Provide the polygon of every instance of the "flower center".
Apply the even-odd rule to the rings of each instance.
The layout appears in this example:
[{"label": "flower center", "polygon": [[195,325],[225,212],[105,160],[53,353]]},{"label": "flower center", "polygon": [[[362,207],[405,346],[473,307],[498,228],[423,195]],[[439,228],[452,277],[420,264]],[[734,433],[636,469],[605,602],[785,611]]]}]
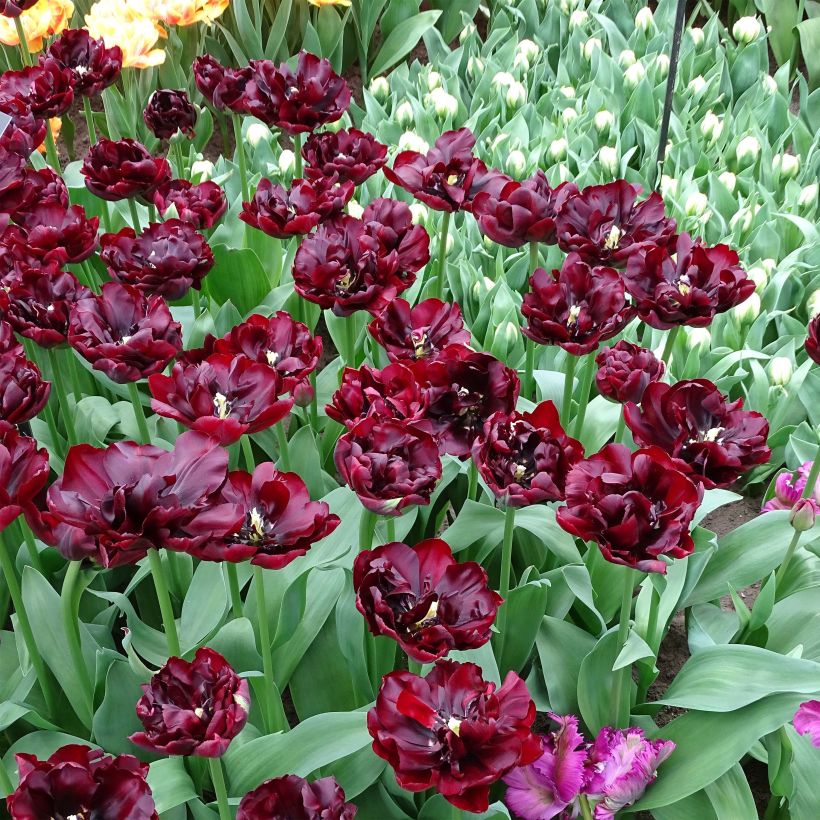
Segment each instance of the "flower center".
[{"label": "flower center", "polygon": [[344,290],[348,290],[352,282],[352,273],[348,272],[338,280],[338,284],[340,289]]},{"label": "flower center", "polygon": [[447,726],[449,730],[457,736],[461,735],[460,734],[460,727],[463,721],[460,719],[453,716],[450,716],[447,722]]},{"label": "flower center", "polygon": [[615,224],[611,229],[604,243],[605,250],[614,250],[618,245],[623,234],[622,230]]},{"label": "flower center", "polygon": [[680,275],[677,285],[677,289],[682,296],[688,295],[691,291],[691,283],[687,274]]},{"label": "flower center", "polygon": [[703,432],[702,439],[703,442],[717,442],[724,431],[724,427],[716,427],[710,429],[704,433]]},{"label": "flower center", "polygon": [[219,392],[217,392],[214,397],[213,402],[216,414],[219,419],[226,419],[230,414],[231,408],[230,403],[225,395]]},{"label": "flower center", "polygon": [[265,520],[264,518],[257,508],[252,508],[249,513],[250,530],[251,530],[249,540],[253,543],[258,543],[264,537],[265,531]]},{"label": "flower center", "polygon": [[457,174],[450,174],[446,179],[447,184],[452,185],[456,184],[459,178]]},{"label": "flower center", "polygon": [[516,464],[513,472],[515,480],[520,480],[526,475],[527,469],[525,465],[521,464]]},{"label": "flower center", "polygon": [[410,333],[414,351],[414,356],[417,358],[423,358],[425,355],[425,348],[427,340],[426,333],[419,331],[414,331]]},{"label": "flower center", "polygon": [[279,354],[277,352],[270,350],[266,350],[265,353],[266,359],[269,365],[274,366],[277,362],[279,358]]},{"label": "flower center", "polygon": [[579,316],[581,311],[581,307],[577,305],[571,305],[569,309],[567,320],[567,327],[574,327],[577,323],[578,316]]},{"label": "flower center", "polygon": [[127,335],[126,335],[121,338],[119,343],[122,344],[128,344],[133,336]]},{"label": "flower center", "polygon": [[419,630],[428,625],[432,624],[437,620],[438,600],[433,600],[427,612],[420,620],[413,624],[413,630]]},{"label": "flower center", "polygon": [[205,713],[204,714],[204,709],[200,707],[198,707],[194,710],[194,714],[195,714],[197,718],[202,719]]},{"label": "flower center", "polygon": [[82,77],[89,71],[89,67],[82,65],[76,65],[73,70],[76,74]]}]

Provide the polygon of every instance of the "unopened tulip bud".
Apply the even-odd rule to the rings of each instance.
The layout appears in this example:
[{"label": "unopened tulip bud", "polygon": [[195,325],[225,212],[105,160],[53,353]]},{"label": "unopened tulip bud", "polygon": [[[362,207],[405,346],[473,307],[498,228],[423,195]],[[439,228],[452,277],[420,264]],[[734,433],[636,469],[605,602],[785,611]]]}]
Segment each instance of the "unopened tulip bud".
[{"label": "unopened tulip bud", "polygon": [[747,270],[747,277],[754,282],[756,290],[759,292],[765,289],[768,282],[768,275],[765,269],[760,266],[754,266]]},{"label": "unopened tulip bud", "polygon": [[498,246],[490,237],[483,233],[482,237],[482,241],[485,248],[490,251],[497,250]]},{"label": "unopened tulip bud", "polygon": [[569,14],[580,4],[581,0],[560,0],[559,6],[562,13],[566,15]]},{"label": "unopened tulip bud", "polygon": [[357,219],[361,219],[364,211],[363,207],[353,198],[348,204],[346,209],[348,214],[349,215]]},{"label": "unopened tulip bud", "polygon": [[702,75],[696,75],[688,84],[687,89],[690,94],[695,95],[700,94],[705,89],[707,84]]},{"label": "unopened tulip bud", "polygon": [[613,126],[615,119],[614,115],[610,110],[602,109],[595,114],[594,123],[596,130],[601,134],[608,133]]},{"label": "unopened tulip bud", "polygon": [[514,110],[518,108],[527,101],[527,91],[524,85],[519,82],[515,82],[507,88],[505,97],[507,105]]},{"label": "unopened tulip bud", "polygon": [[712,338],[710,331],[706,328],[692,328],[688,330],[686,340],[688,349],[692,350],[696,349],[710,350]]},{"label": "unopened tulip bud", "polygon": [[405,131],[399,139],[398,146],[399,151],[414,151],[418,153],[425,154],[429,151],[429,145],[421,136],[414,132],[410,131]]},{"label": "unopened tulip bud", "polygon": [[409,206],[412,217],[413,223],[419,225],[424,225],[427,223],[429,216],[429,212],[426,206],[421,203],[415,202]]},{"label": "unopened tulip bud", "polygon": [[589,13],[580,8],[579,10],[573,11],[569,20],[569,26],[570,30],[584,27],[589,21]]},{"label": "unopened tulip bud", "polygon": [[638,11],[635,18],[635,28],[645,33],[649,32],[654,26],[654,19],[652,11],[650,8],[645,6]]},{"label": "unopened tulip bud", "polygon": [[529,71],[531,67],[529,59],[523,54],[517,52],[514,57],[513,64],[514,69],[517,69],[521,72],[525,73]]},{"label": "unopened tulip bud", "polygon": [[660,187],[660,193],[663,198],[673,198],[677,195],[679,184],[678,180],[670,176],[664,174],[661,176]]},{"label": "unopened tulip bud", "polygon": [[789,154],[775,154],[772,160],[773,169],[779,170],[781,177],[788,179],[793,179],[799,174],[800,168],[800,161],[799,157]]},{"label": "unopened tulip bud", "polygon": [[412,106],[409,101],[404,101],[397,106],[394,117],[395,116],[396,120],[401,127],[406,128],[413,124],[415,120]]},{"label": "unopened tulip bud", "polygon": [[371,80],[369,91],[375,99],[381,103],[383,103],[390,97],[390,85],[386,78],[382,76],[377,76]]},{"label": "unopened tulip bud", "polygon": [[526,168],[526,158],[523,152],[519,150],[512,150],[509,154],[506,163],[506,167],[507,173],[516,178],[520,178],[524,175]]},{"label": "unopened tulip bud", "polygon": [[753,16],[746,16],[738,19],[732,29],[732,35],[737,42],[743,44],[750,44],[763,35],[763,28],[759,20]]},{"label": "unopened tulip bud", "polygon": [[771,276],[777,268],[778,264],[776,260],[772,258],[765,258],[760,261],[760,265],[762,266],[769,276]]},{"label": "unopened tulip bud", "polygon": [[549,147],[548,152],[551,159],[556,162],[560,161],[566,158],[568,149],[568,141],[564,138],[560,138],[552,141]]},{"label": "unopened tulip bud", "polygon": [[261,123],[253,123],[247,127],[246,136],[246,140],[253,148],[257,148],[261,144],[269,144],[272,139],[272,134],[269,128],[265,125]]},{"label": "unopened tulip bud", "polygon": [[212,178],[215,170],[214,165],[210,160],[197,160],[192,163],[191,172],[192,181],[201,182]]},{"label": "unopened tulip bud", "polygon": [[493,86],[497,88],[506,88],[516,82],[515,78],[511,73],[502,71],[495,74],[492,81]]},{"label": "unopened tulip bud", "polygon": [[574,99],[576,92],[574,86],[563,86],[559,88],[559,93],[564,97],[568,99]]},{"label": "unopened tulip bud", "polygon": [[708,110],[704,116],[700,126],[701,134],[710,142],[717,140],[721,135],[723,128],[723,121],[712,110]]},{"label": "unopened tulip bud", "polygon": [[427,87],[430,92],[442,86],[443,82],[441,74],[437,71],[431,70],[427,75]]},{"label": "unopened tulip bud", "polygon": [[789,519],[791,526],[798,532],[806,532],[812,529],[815,524],[816,513],[814,504],[812,500],[807,498],[801,498],[794,506],[791,511]]},{"label": "unopened tulip bud", "polygon": [[735,174],[729,171],[722,172],[718,178],[722,184],[726,187],[729,192],[733,193],[735,190],[737,182],[737,178]]},{"label": "unopened tulip bud", "polygon": [[474,298],[479,301],[483,300],[486,296],[493,288],[495,286],[495,282],[491,279],[487,277],[482,277],[474,283],[472,290]]},{"label": "unopened tulip bud", "polygon": [[475,24],[470,23],[460,32],[459,37],[459,43],[462,44],[471,36],[477,31]]},{"label": "unopened tulip bud", "polygon": [[573,108],[566,107],[568,108],[563,109],[561,116],[562,119],[565,124],[569,124],[578,118],[578,112]]},{"label": "unopened tulip bud", "polygon": [[304,408],[309,406],[313,400],[314,396],[314,390],[309,380],[303,379],[292,389],[292,397],[296,406]]},{"label": "unopened tulip bud", "polygon": [[445,251],[446,255],[451,254],[454,246],[454,237],[452,233],[448,232],[445,243]]},{"label": "unopened tulip bud", "polygon": [[637,63],[637,58],[633,50],[626,49],[621,51],[618,58],[619,65],[625,69]]},{"label": "unopened tulip bud", "polygon": [[820,288],[811,293],[807,301],[807,309],[810,320],[814,318],[820,313]]},{"label": "unopened tulip bud", "polygon": [[280,153],[278,160],[278,165],[280,172],[284,175],[293,173],[295,168],[295,153],[287,148]]},{"label": "unopened tulip bud", "polygon": [[541,51],[541,47],[531,39],[524,39],[519,42],[515,50],[526,57],[528,61],[534,61],[539,55]]},{"label": "unopened tulip bud", "polygon": [[645,77],[646,75],[646,70],[642,63],[637,62],[627,68],[624,73],[624,80],[627,87],[632,89],[636,88]]},{"label": "unopened tulip bud", "polygon": [[590,37],[582,46],[582,55],[587,61],[591,61],[594,53],[602,49],[602,41],[596,37]]},{"label": "unopened tulip bud", "polygon": [[453,118],[458,112],[458,100],[442,88],[436,88],[429,96],[432,103],[436,117],[443,120],[448,117]]},{"label": "unopened tulip bud", "polygon": [[700,192],[693,192],[687,199],[685,205],[685,211],[688,216],[693,217],[703,217],[708,208],[708,199],[706,195]]},{"label": "unopened tulip bud", "polygon": [[733,308],[731,312],[740,324],[751,323],[759,316],[761,309],[761,301],[758,294],[754,292],[742,303]]},{"label": "unopened tulip bud", "polygon": [[740,140],[736,148],[736,158],[739,164],[744,165],[756,162],[760,154],[761,148],[759,140],[754,136],[750,135],[745,137]]},{"label": "unopened tulip bud", "polygon": [[736,227],[740,227],[741,233],[745,233],[750,230],[754,218],[754,214],[750,208],[742,207],[730,218],[730,227],[733,231]]},{"label": "unopened tulip bud", "polygon": [[599,162],[604,170],[613,175],[617,174],[619,167],[619,159],[617,149],[611,146],[602,146],[598,153]]},{"label": "unopened tulip bud", "polygon": [[809,211],[817,202],[820,191],[820,187],[817,183],[813,183],[802,188],[798,198],[798,206]]},{"label": "unopened tulip bud", "polygon": [[793,372],[793,366],[790,358],[783,356],[777,356],[770,360],[768,368],[770,380],[773,385],[780,386],[785,386],[791,379]]},{"label": "unopened tulip bud", "polygon": [[665,79],[668,75],[671,63],[670,59],[667,54],[660,53],[655,58],[654,63],[657,74],[660,79]]},{"label": "unopened tulip bud", "polygon": [[771,76],[767,74],[763,74],[761,78],[763,88],[766,93],[771,96],[778,92],[778,86],[776,80]]},{"label": "unopened tulip bud", "polygon": [[696,48],[703,44],[705,38],[704,33],[702,28],[696,27],[691,27],[688,31],[689,36]]},{"label": "unopened tulip bud", "polygon": [[477,57],[472,56],[468,59],[467,68],[467,74],[471,80],[475,81],[482,76],[485,70],[485,65],[484,61]]}]

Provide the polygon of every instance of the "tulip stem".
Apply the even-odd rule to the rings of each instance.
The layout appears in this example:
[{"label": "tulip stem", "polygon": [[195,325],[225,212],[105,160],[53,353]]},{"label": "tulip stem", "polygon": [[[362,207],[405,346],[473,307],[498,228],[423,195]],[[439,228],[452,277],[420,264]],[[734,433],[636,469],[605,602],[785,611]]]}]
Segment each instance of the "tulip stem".
[{"label": "tulip stem", "polygon": [[68,403],[67,393],[62,370],[58,361],[54,348],[47,348],[47,353],[52,373],[53,382],[57,398],[67,435],[69,446],[75,445],[77,440],[73,416]]},{"label": "tulip stem", "polygon": [[240,182],[243,202],[250,200],[248,181],[247,166],[242,133],[242,126],[240,118],[237,114],[232,114],[232,120],[234,133],[236,154],[239,170]]},{"label": "tulip stem", "polygon": [[281,723],[281,706],[276,710],[272,697],[272,691],[275,686],[272,651],[264,583],[264,571],[261,566],[253,565],[253,576],[256,595],[257,622],[259,633],[260,652],[263,662],[264,681],[263,685],[264,701],[262,708],[265,728],[268,733],[285,730]]},{"label": "tulip stem", "polygon": [[378,519],[375,513],[365,508],[363,508],[360,520],[359,533],[359,551],[369,550],[373,549],[375,537],[375,533]]},{"label": "tulip stem", "polygon": [[675,326],[669,330],[666,339],[661,358],[668,367],[671,365],[672,354],[675,343],[680,331],[680,326]]},{"label": "tulip stem", "polygon": [[625,416],[622,410],[619,417],[615,434],[614,439],[614,443],[622,443],[623,438],[625,433]]},{"label": "tulip stem", "polygon": [[202,311],[200,301],[199,294],[195,288],[191,287],[189,293],[190,291],[190,299],[195,319],[199,317]]},{"label": "tulip stem", "polygon": [[444,282],[446,270],[446,260],[447,242],[451,218],[451,213],[448,211],[443,211],[440,230],[436,277],[433,295],[440,300],[443,299],[444,291]]},{"label": "tulip stem", "polygon": [[25,519],[20,516],[18,522],[24,542],[26,545],[32,567],[42,575],[46,577],[46,573],[43,567],[41,558],[35,542],[33,534]]},{"label": "tulip stem", "polygon": [[593,816],[592,812],[587,796],[583,794],[579,795],[579,803],[583,820],[593,820]]},{"label": "tulip stem", "polygon": [[168,650],[170,656],[180,656],[181,652],[172,605],[160,554],[155,548],[149,548],[147,552],[161,614]]},{"label": "tulip stem", "polygon": [[287,436],[283,421],[280,421],[275,427],[279,450],[279,460],[282,470],[286,472],[290,472],[291,466]]},{"label": "tulip stem", "polygon": [[561,410],[561,423],[565,430],[568,428],[571,411],[572,395],[574,384],[574,377],[577,365],[577,358],[569,353],[566,365]]},{"label": "tulip stem", "polygon": [[219,816],[220,820],[231,820],[231,814],[224,774],[220,758],[212,757],[208,759],[212,783],[217,801]]},{"label": "tulip stem", "polygon": [[48,162],[55,171],[60,175],[62,171],[54,138],[51,128],[50,120],[46,120],[45,140],[46,150],[46,154]]},{"label": "tulip stem", "polygon": [[255,466],[255,460],[254,458],[250,438],[247,434],[242,436],[241,441],[241,447],[246,467],[247,472],[253,473]]},{"label": "tulip stem", "polygon": [[24,28],[20,17],[19,15],[13,18],[15,27],[19,42],[19,47],[23,63],[26,66],[33,66],[33,60],[29,48]]},{"label": "tulip stem", "polygon": [[474,460],[470,459],[468,466],[468,485],[467,500],[473,501],[477,500],[478,484],[478,471],[477,466]]},{"label": "tulip stem", "polygon": [[302,179],[304,173],[302,151],[302,133],[293,134],[294,167],[295,178]]},{"label": "tulip stem", "polygon": [[72,388],[72,393],[74,397],[75,405],[79,404],[83,397],[77,365],[75,351],[71,348],[67,348],[65,357],[66,361]]},{"label": "tulip stem", "polygon": [[356,322],[353,314],[345,319],[345,345],[347,349],[344,352],[346,360],[346,365],[353,368],[356,367],[356,345],[358,337]]},{"label": "tulip stem", "polygon": [[132,197],[127,199],[132,223],[135,233],[139,235],[142,229],[139,214],[136,207],[136,202]]},{"label": "tulip stem", "polygon": [[387,539],[387,543],[391,543],[396,541],[396,518],[392,516],[386,518]]},{"label": "tulip stem", "polygon": [[68,564],[61,591],[61,613],[70,655],[77,675],[85,692],[89,693],[89,698],[93,699],[94,687],[83,657],[79,619],[79,605],[82,594],[82,588],[78,583],[79,576],[82,570],[82,561],[72,561]]},{"label": "tulip stem", "polygon": [[128,385],[129,394],[134,411],[141,441],[142,444],[149,444],[151,440],[146,418],[139,391],[135,382],[130,382]]},{"label": "tulip stem", "polygon": [[89,140],[89,144],[93,146],[97,141],[96,131],[93,119],[93,112],[91,108],[89,96],[83,95],[83,106],[85,119]]},{"label": "tulip stem", "polygon": [[508,505],[505,509],[504,531],[503,536],[499,594],[504,601],[500,613],[500,631],[498,659],[503,658],[503,648],[507,627],[507,616],[509,604],[508,600],[510,588],[513,538],[514,532],[516,508]]},{"label": "tulip stem", "polygon": [[574,438],[579,439],[583,429],[590,393],[591,386],[595,370],[594,356],[589,354],[586,361],[584,371],[581,378],[580,393],[578,399],[578,412],[574,422],[573,433]]},{"label": "tulip stem", "polygon": [[172,140],[174,159],[177,166],[177,178],[184,178],[186,166],[182,149],[181,139],[177,137]]},{"label": "tulip stem", "polygon": [[232,614],[234,618],[241,618],[243,615],[243,605],[238,578],[238,573],[236,564],[226,561],[225,566],[230,596]]},{"label": "tulip stem", "polygon": [[310,374],[310,381],[312,389],[312,394],[309,411],[310,417],[310,424],[314,431],[318,430],[318,403],[317,380],[315,371]]},{"label": "tulip stem", "polygon": [[[613,718],[612,727],[617,728],[624,728],[629,726],[629,706],[627,706],[625,716],[622,704],[624,691],[631,679],[631,664],[614,671],[613,697],[612,702]],[[625,570],[624,575],[620,616],[617,638],[617,653],[620,654],[627,642],[629,635],[631,610],[634,585],[631,571]],[[627,688],[627,704],[629,696]]]}]

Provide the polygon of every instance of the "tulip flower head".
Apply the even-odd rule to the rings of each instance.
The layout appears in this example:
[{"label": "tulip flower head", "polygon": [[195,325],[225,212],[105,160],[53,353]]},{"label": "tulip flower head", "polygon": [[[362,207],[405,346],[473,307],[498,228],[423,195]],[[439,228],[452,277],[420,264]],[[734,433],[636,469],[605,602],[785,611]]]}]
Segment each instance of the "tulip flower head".
[{"label": "tulip flower head", "polygon": [[[353,820],[358,810],[353,804],[345,802],[345,793],[334,777],[326,777],[309,782],[295,775],[287,775],[266,781],[243,797],[239,805],[236,820],[312,820]],[[316,4],[321,0],[310,0]]]}]

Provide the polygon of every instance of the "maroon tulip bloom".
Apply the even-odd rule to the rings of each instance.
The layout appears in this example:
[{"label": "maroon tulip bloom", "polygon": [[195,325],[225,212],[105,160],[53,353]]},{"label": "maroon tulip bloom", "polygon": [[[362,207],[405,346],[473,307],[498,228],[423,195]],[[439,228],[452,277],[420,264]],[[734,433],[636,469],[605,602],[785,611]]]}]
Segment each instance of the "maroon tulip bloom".
[{"label": "maroon tulip bloom", "polygon": [[244,434],[258,432],[279,422],[289,413],[293,405],[293,399],[278,399],[283,392],[281,379],[270,366],[249,360],[245,357],[214,354],[200,364],[176,363],[170,376],[156,374],[149,377],[149,387],[153,396],[152,407],[155,412],[214,438],[224,445],[238,441]]},{"label": "maroon tulip bloom", "polygon": [[540,403],[531,413],[496,413],[486,422],[482,438],[473,446],[473,458],[482,477],[499,501],[507,506],[520,507],[543,502],[563,500],[567,473],[583,456],[583,445],[566,434],[560,424],[558,412],[551,400]]},{"label": "maroon tulip bloom", "polygon": [[67,342],[69,312],[74,302],[91,295],[91,291],[83,285],[70,273],[27,270],[5,288],[0,288],[0,311],[17,333],[36,342],[39,346],[47,348],[58,346]]},{"label": "maroon tulip bloom", "polygon": [[105,200],[114,201],[136,197],[150,201],[152,194],[163,184],[171,178],[171,167],[164,157],[153,157],[141,143],[131,139],[123,139],[116,142],[103,138],[91,147],[83,162],[81,170],[84,177],[86,186],[91,193]]},{"label": "maroon tulip bloom", "polygon": [[456,562],[448,543],[435,538],[420,542],[414,547],[395,542],[359,553],[354,563],[353,580],[357,608],[365,618],[372,634],[388,636],[398,642],[407,655],[420,663],[429,663],[446,655],[449,651],[475,649],[487,643],[491,636],[491,628],[503,599],[488,587],[487,572],[476,562]]},{"label": "maroon tulip bloom", "polygon": [[743,399],[729,403],[715,385],[707,380],[683,380],[671,386],[663,383],[650,384],[644,393],[640,408],[631,402],[624,405],[624,417],[636,443],[642,446],[657,445],[675,460],[676,468],[707,489],[728,486],[753,467],[768,462],[771,455],[767,442],[769,427],[767,420],[757,412],[743,410]]},{"label": "maroon tulip bloom", "polygon": [[427,395],[427,407],[423,418],[417,425],[432,434],[438,442],[441,452],[461,458],[468,458],[476,441],[482,433],[486,420],[495,413],[512,414],[521,388],[517,373],[489,354],[475,351],[463,346],[450,346],[436,359],[420,361],[412,366]]},{"label": "maroon tulip bloom", "polygon": [[717,313],[722,313],[746,300],[755,291],[755,285],[740,265],[737,253],[725,245],[706,247],[699,239],[693,240],[689,234],[683,232],[670,247],[652,247],[630,256],[624,280],[640,318],[653,328],[666,329],[680,325],[704,327],[710,324]]},{"label": "maroon tulip bloom", "polygon": [[618,334],[632,315],[626,301],[624,285],[617,271],[607,267],[591,267],[574,253],[567,256],[560,271],[554,269],[551,275],[541,268],[536,269],[530,279],[530,291],[523,298],[522,313],[528,323],[521,330],[527,337],[540,344],[556,344],[571,354],[579,356],[591,352],[601,342]]},{"label": "maroon tulip bloom", "polygon": [[490,787],[515,767],[530,764],[541,755],[541,742],[531,731],[536,709],[524,682],[514,671],[508,673],[500,689],[483,679],[480,668],[474,664],[440,660],[424,678],[405,671],[394,671],[384,677],[375,705],[367,714],[368,729],[374,740],[373,751],[393,767],[399,786],[415,793],[433,787],[449,802],[461,809],[478,813],[487,810]]},{"label": "maroon tulip bloom", "polygon": [[810,358],[816,363],[820,364],[820,315],[810,320],[807,329],[807,337],[805,343],[805,349]]},{"label": "maroon tulip bloom", "polygon": [[365,224],[367,233],[377,239],[384,253],[397,252],[399,270],[407,272],[416,273],[428,263],[430,258],[429,235],[422,226],[412,224],[412,211],[406,203],[388,198],[376,198],[363,211],[362,220]]},{"label": "maroon tulip bloom", "polygon": [[[7,115],[10,119],[5,128],[0,135],[0,147],[27,160],[31,153],[44,143],[46,132],[46,121],[33,113],[27,101],[18,97],[0,98],[0,112]],[[12,160],[12,169],[17,166]],[[4,186],[0,182],[0,190]]]},{"label": "maroon tulip bloom", "polygon": [[46,57],[42,59],[39,65],[26,67],[19,71],[8,71],[0,75],[0,100],[18,98],[24,102],[35,116],[45,119],[62,116],[69,110],[74,98],[71,70],[63,67],[55,60]]},{"label": "maroon tulip bloom", "polygon": [[204,278],[213,267],[215,262],[212,250],[204,238],[187,222],[175,218],[161,223],[151,223],[137,236],[133,228],[125,227],[116,234],[105,234],[102,238],[101,257],[113,279],[124,284],[133,285],[146,294],[162,296],[169,300],[183,299],[191,287],[199,291]]},{"label": "maroon tulip bloom", "polygon": [[302,155],[306,163],[305,170],[306,177],[312,180],[335,177],[340,181],[351,181],[358,187],[386,164],[387,146],[378,142],[371,134],[352,128],[338,131],[313,134],[308,138],[302,149]]},{"label": "maroon tulip bloom", "polygon": [[288,775],[266,781],[252,791],[245,795],[239,805],[236,820],[353,820],[358,809],[351,803],[346,803],[344,791],[332,776],[315,780],[311,783],[295,775]]},{"label": "maroon tulip bloom", "polygon": [[446,303],[434,298],[427,299],[413,307],[406,300],[398,298],[392,301],[368,326],[369,333],[385,350],[389,359],[393,361],[425,359],[434,357],[449,345],[468,345],[471,339],[469,331],[464,328],[463,316],[457,303]]},{"label": "maroon tulip bloom", "polygon": [[[13,219],[23,221],[27,213],[35,208],[55,205],[68,212],[69,202],[67,189],[62,179],[50,167],[39,170],[26,168],[14,182],[4,187],[4,171],[11,171],[13,163],[8,156],[9,165],[0,172],[0,212],[9,214]],[[4,161],[3,152],[0,150],[0,167]]]},{"label": "maroon tulip bloom", "polygon": [[240,527],[230,535],[207,543],[195,549],[192,554],[203,560],[240,562],[250,559],[252,564],[268,569],[281,569],[297,558],[306,554],[313,544],[330,534],[340,523],[339,517],[330,513],[327,503],[311,501],[305,482],[296,474],[279,472],[272,463],[266,462],[257,466],[252,475],[242,471],[231,472],[222,492],[222,501],[244,510],[244,518]]},{"label": "maroon tulip bloom", "polygon": [[106,47],[103,39],[93,39],[86,29],[69,29],[62,32],[47,49],[46,56],[72,71],[72,83],[75,94],[90,97],[95,96],[117,81],[122,71],[123,55],[120,46]]},{"label": "maroon tulip bloom", "polygon": [[589,265],[608,265],[623,268],[632,254],[654,246],[667,246],[675,242],[676,221],[665,216],[663,199],[655,192],[646,199],[636,203],[641,187],[620,179],[608,184],[588,187],[564,199],[556,218],[556,230],[559,247],[566,252],[577,252]]},{"label": "maroon tulip bloom", "polygon": [[75,744],[62,746],[44,762],[29,754],[16,754],[16,759],[20,777],[19,787],[7,798],[7,808],[13,820],[42,820],[46,818],[98,818],[108,820],[157,820],[158,816],[150,788],[146,782],[149,766],[130,755],[108,756],[101,750]]},{"label": "maroon tulip bloom", "polygon": [[219,108],[214,99],[215,92],[220,82],[224,79],[226,71],[230,70],[221,65],[215,58],[208,54],[204,54],[195,58],[192,65],[195,84],[202,95],[215,107]]},{"label": "maroon tulip bloom", "polygon": [[169,139],[180,131],[191,140],[194,136],[194,130],[198,116],[195,108],[184,90],[160,89],[153,93],[143,113],[144,121],[151,132],[160,140]]},{"label": "maroon tulip bloom", "polygon": [[245,113],[244,105],[246,88],[253,79],[253,68],[249,66],[236,69],[223,66],[214,58],[209,55],[203,55],[194,59],[193,66],[194,78],[198,89],[214,108],[220,111],[228,109],[236,113]]},{"label": "maroon tulip bloom", "polygon": [[392,169],[386,166],[383,170],[386,177],[435,210],[453,212],[462,208],[471,189],[476,170],[476,161],[472,151],[475,144],[475,137],[469,129],[464,128],[446,132],[437,139],[433,148],[425,155],[410,150],[398,153]]},{"label": "maroon tulip bloom", "polygon": [[50,383],[43,380],[41,373],[35,364],[27,360],[24,355],[0,355],[0,420],[17,425],[30,420],[40,412],[48,401],[51,387]]},{"label": "maroon tulip bloom", "polygon": [[179,218],[199,230],[212,228],[222,217],[227,209],[227,200],[224,190],[214,181],[206,181],[196,184],[184,179],[166,181],[153,195],[153,203],[163,217],[173,204]]},{"label": "maroon tulip bloom", "polygon": [[15,357],[24,355],[24,350],[23,345],[19,343],[10,324],[6,321],[0,320],[0,356],[8,356]]},{"label": "maroon tulip bloom", "polygon": [[48,480],[50,471],[47,450],[37,448],[37,442],[32,438],[20,434],[16,427],[5,421],[0,421],[0,532],[4,529],[22,513],[27,512],[32,508],[35,499],[45,486]]},{"label": "maroon tulip bloom", "polygon": [[665,371],[665,364],[650,351],[622,339],[611,347],[604,348],[596,357],[595,361],[599,368],[596,374],[595,381],[599,393],[612,401],[620,403],[632,402],[639,404],[649,384],[660,381]]},{"label": "maroon tulip bloom", "polygon": [[347,182],[331,187],[324,182],[316,183],[298,179],[294,180],[289,191],[265,178],[261,180],[251,202],[243,202],[243,212],[238,216],[241,220],[275,238],[285,239],[295,235],[304,235],[309,233],[321,222],[340,213],[353,195],[354,183]]},{"label": "maroon tulip bloom", "polygon": [[10,18],[19,17],[22,12],[27,10],[36,4],[37,0],[0,0],[0,15]]},{"label": "maroon tulip bloom", "polygon": [[563,183],[555,188],[551,188],[543,171],[539,170],[532,177],[522,182],[508,181],[496,196],[485,190],[474,197],[471,209],[483,234],[498,243],[510,247],[519,247],[532,242],[552,244],[556,243],[556,231],[555,222],[557,211],[568,196],[577,192],[577,187],[572,183]]},{"label": "maroon tulip bloom", "polygon": [[401,423],[370,417],[357,423],[337,441],[334,457],[335,465],[342,479],[357,495],[365,508],[380,515],[399,515],[407,505],[427,505],[443,470],[436,443],[430,435]]},{"label": "maroon tulip bloom", "polygon": [[100,295],[92,295],[76,302],[72,308],[69,321],[69,342],[95,369],[104,373],[114,382],[122,384],[138,381],[163,370],[182,349],[181,325],[173,320],[166,301],[160,296],[147,297],[134,287],[111,282],[103,285]]},{"label": "maroon tulip bloom", "polygon": [[475,199],[480,194],[485,193],[497,198],[506,185],[513,181],[510,177],[496,169],[488,168],[483,161],[476,159],[471,172],[470,184],[462,209],[472,213]]},{"label": "maroon tulip bloom", "polygon": [[174,656],[142,688],[144,693],[136,705],[136,713],[145,730],[131,735],[129,739],[140,747],[165,755],[192,755],[210,758],[222,757],[232,739],[238,735],[246,724],[250,707],[250,694],[247,680],[240,678],[222,655],[205,646],[197,650],[193,660],[189,662]]},{"label": "maroon tulip bloom", "polygon": [[58,203],[52,204],[36,204],[31,209],[17,214],[17,219],[25,230],[25,243],[46,258],[55,250],[64,250],[64,261],[74,265],[87,259],[96,251],[99,244],[97,236],[99,221],[99,217],[88,217],[83,207],[79,205],[72,205],[67,208]]}]

